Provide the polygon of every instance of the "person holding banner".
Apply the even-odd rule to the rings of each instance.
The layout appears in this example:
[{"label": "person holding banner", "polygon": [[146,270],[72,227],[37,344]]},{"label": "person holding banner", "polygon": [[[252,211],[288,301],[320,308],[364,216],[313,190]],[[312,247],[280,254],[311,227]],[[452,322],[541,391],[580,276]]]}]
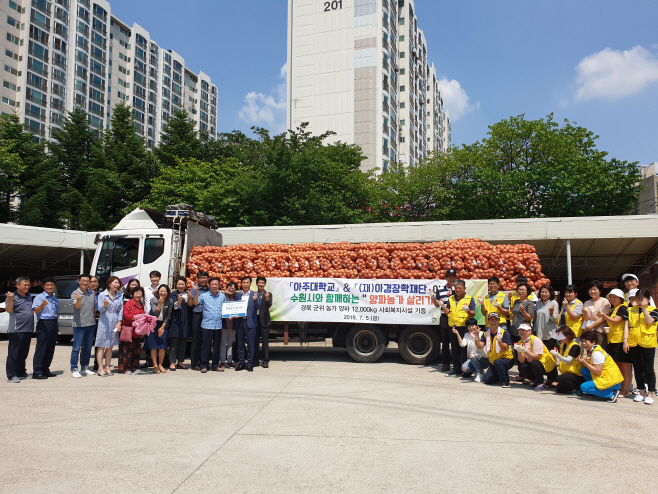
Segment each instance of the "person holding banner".
[{"label": "person holding banner", "polygon": [[453,332],[451,341],[453,370],[447,375],[459,375],[463,374],[462,365],[467,359],[467,352],[466,347],[462,347],[459,343],[458,335],[462,340],[467,331],[466,321],[475,315],[475,300],[471,296],[466,294],[465,285],[465,280],[457,280],[454,284],[454,293],[448,299],[448,303],[442,307],[444,314],[448,316],[448,321],[449,327],[457,329],[457,333]]},{"label": "person holding banner", "polygon": [[272,293],[265,290],[266,278],[260,275],[257,279],[257,294],[258,298],[257,305],[257,314],[258,318],[254,351],[255,351],[255,360],[258,360],[259,356],[260,341],[262,337],[262,346],[263,350],[262,363],[263,368],[269,368],[269,334],[272,321],[271,320],[269,310],[272,304]]},{"label": "person holding banner", "polygon": [[[250,276],[244,276],[241,281],[242,286],[242,290],[236,294],[235,301],[244,300],[248,301],[246,316],[237,320],[237,333],[238,343],[239,363],[235,369],[237,371],[246,370],[250,372],[253,371],[254,359],[258,357],[254,355],[258,315],[257,310],[258,294],[254,292],[250,289],[252,281]],[[245,343],[247,346],[246,358],[245,355]]]}]

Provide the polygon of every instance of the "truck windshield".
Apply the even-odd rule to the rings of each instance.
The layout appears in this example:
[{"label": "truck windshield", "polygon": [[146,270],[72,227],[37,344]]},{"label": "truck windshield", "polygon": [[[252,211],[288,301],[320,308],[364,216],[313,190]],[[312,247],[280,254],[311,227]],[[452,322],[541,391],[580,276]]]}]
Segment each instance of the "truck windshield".
[{"label": "truck windshield", "polygon": [[70,299],[72,294],[79,286],[77,277],[76,279],[56,279],[56,283],[55,294],[58,298],[63,299]]},{"label": "truck windshield", "polygon": [[106,279],[114,273],[130,268],[138,266],[139,239],[135,238],[107,238],[103,240],[95,274],[100,278]]}]

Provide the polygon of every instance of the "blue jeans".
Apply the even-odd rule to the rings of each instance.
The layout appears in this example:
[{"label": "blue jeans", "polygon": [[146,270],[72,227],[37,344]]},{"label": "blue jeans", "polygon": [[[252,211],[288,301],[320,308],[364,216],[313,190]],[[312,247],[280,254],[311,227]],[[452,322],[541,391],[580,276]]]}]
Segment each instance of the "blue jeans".
[{"label": "blue jeans", "polygon": [[73,327],[73,341],[71,357],[71,370],[74,371],[78,370],[78,357],[80,353],[80,356],[81,371],[87,369],[89,364],[93,342],[95,334],[96,326],[81,327]]},{"label": "blue jeans", "polygon": [[493,365],[489,367],[484,377],[484,382],[487,384],[494,384],[509,381],[509,376],[508,371],[512,368],[514,363],[513,359],[500,358],[495,360]]},{"label": "blue jeans", "polygon": [[583,393],[600,397],[609,399],[613,397],[614,392],[621,388],[621,382],[613,386],[603,390],[599,390],[596,386],[592,378],[590,370],[585,367],[582,367],[581,372],[585,382],[581,384],[580,388]]},{"label": "blue jeans", "polygon": [[464,363],[461,370],[465,373],[471,373],[475,372],[479,374],[483,374],[483,369],[487,369],[489,365],[489,361],[488,357],[478,357],[476,356],[471,358]]}]

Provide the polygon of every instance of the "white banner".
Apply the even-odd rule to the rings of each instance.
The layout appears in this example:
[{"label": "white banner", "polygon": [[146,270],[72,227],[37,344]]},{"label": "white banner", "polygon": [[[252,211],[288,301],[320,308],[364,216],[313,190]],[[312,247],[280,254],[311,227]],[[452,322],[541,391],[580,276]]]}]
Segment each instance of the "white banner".
[{"label": "white banner", "polygon": [[[442,280],[394,280],[307,278],[269,278],[267,282],[267,289],[272,291],[273,303],[270,312],[272,320],[284,322],[306,321],[313,322],[357,322],[383,324],[426,325],[438,325],[441,313],[440,309],[436,308],[431,301],[431,295],[437,287],[444,286],[446,282]],[[466,292],[477,300],[477,296],[486,294],[487,288],[487,280],[466,280]],[[480,311],[476,309],[476,318],[482,319]]]},{"label": "white banner", "polygon": [[242,317],[246,316],[248,300],[240,300],[242,301],[228,302],[224,302],[222,310],[222,318],[238,317]]}]

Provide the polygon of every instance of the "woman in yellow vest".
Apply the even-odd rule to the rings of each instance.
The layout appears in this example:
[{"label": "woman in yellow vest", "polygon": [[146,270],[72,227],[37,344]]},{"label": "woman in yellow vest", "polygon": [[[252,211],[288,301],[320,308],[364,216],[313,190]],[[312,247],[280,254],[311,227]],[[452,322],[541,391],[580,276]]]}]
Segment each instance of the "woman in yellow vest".
[{"label": "woman in yellow vest", "polygon": [[519,334],[521,338],[514,348],[518,353],[518,366],[519,376],[526,378],[523,384],[528,384],[532,383],[535,391],[540,391],[544,390],[544,374],[547,375],[550,381],[554,381],[557,377],[556,363],[543,341],[532,334],[532,327],[528,324],[522,324],[518,326]]},{"label": "woman in yellow vest", "polygon": [[575,337],[579,337],[582,332],[582,324],[583,304],[577,297],[577,288],[573,285],[567,285],[564,290],[564,298],[559,319],[558,326],[567,326],[575,333]]},{"label": "woman in yellow vest", "polygon": [[617,365],[610,355],[599,345],[596,344],[597,337],[596,332],[592,330],[587,330],[581,336],[581,344],[584,350],[590,354],[588,358],[581,356],[578,357],[578,362],[582,365],[581,372],[585,380],[580,387],[582,393],[600,397],[607,398],[607,402],[612,403],[616,402],[619,395],[623,377]]},{"label": "woman in yellow vest", "polygon": [[560,374],[549,387],[554,387],[557,393],[566,394],[570,394],[580,389],[580,386],[584,381],[581,370],[582,366],[578,361],[578,357],[582,355],[582,349],[575,340],[576,336],[572,328],[565,326],[558,328],[557,339],[560,343],[560,350],[551,350],[550,354],[557,359]]},{"label": "woman in yellow vest", "polygon": [[603,319],[609,327],[607,338],[608,343],[607,352],[617,364],[624,378],[620,393],[622,397],[627,397],[632,380],[632,368],[630,356],[624,349],[627,338],[625,334],[626,323],[628,320],[628,308],[625,302],[624,293],[619,289],[612,289],[607,297],[611,305],[610,313],[598,312],[597,316]]},{"label": "woman in yellow vest", "polygon": [[629,300],[635,299],[636,304],[629,309],[629,316],[628,351],[632,361],[636,384],[641,394],[634,398],[635,402],[643,402],[651,405],[656,392],[656,376],[654,368],[655,353],[657,344],[658,314],[656,307],[650,305],[651,295],[649,291],[644,289],[640,290],[635,289],[629,291]]},{"label": "woman in yellow vest", "polygon": [[510,334],[504,329],[500,328],[500,315],[496,312],[490,312],[488,319],[489,327],[485,332],[480,341],[475,342],[478,349],[485,347],[491,364],[485,374],[483,381],[486,384],[495,384],[500,383],[503,388],[510,388],[509,371],[514,365]]}]

